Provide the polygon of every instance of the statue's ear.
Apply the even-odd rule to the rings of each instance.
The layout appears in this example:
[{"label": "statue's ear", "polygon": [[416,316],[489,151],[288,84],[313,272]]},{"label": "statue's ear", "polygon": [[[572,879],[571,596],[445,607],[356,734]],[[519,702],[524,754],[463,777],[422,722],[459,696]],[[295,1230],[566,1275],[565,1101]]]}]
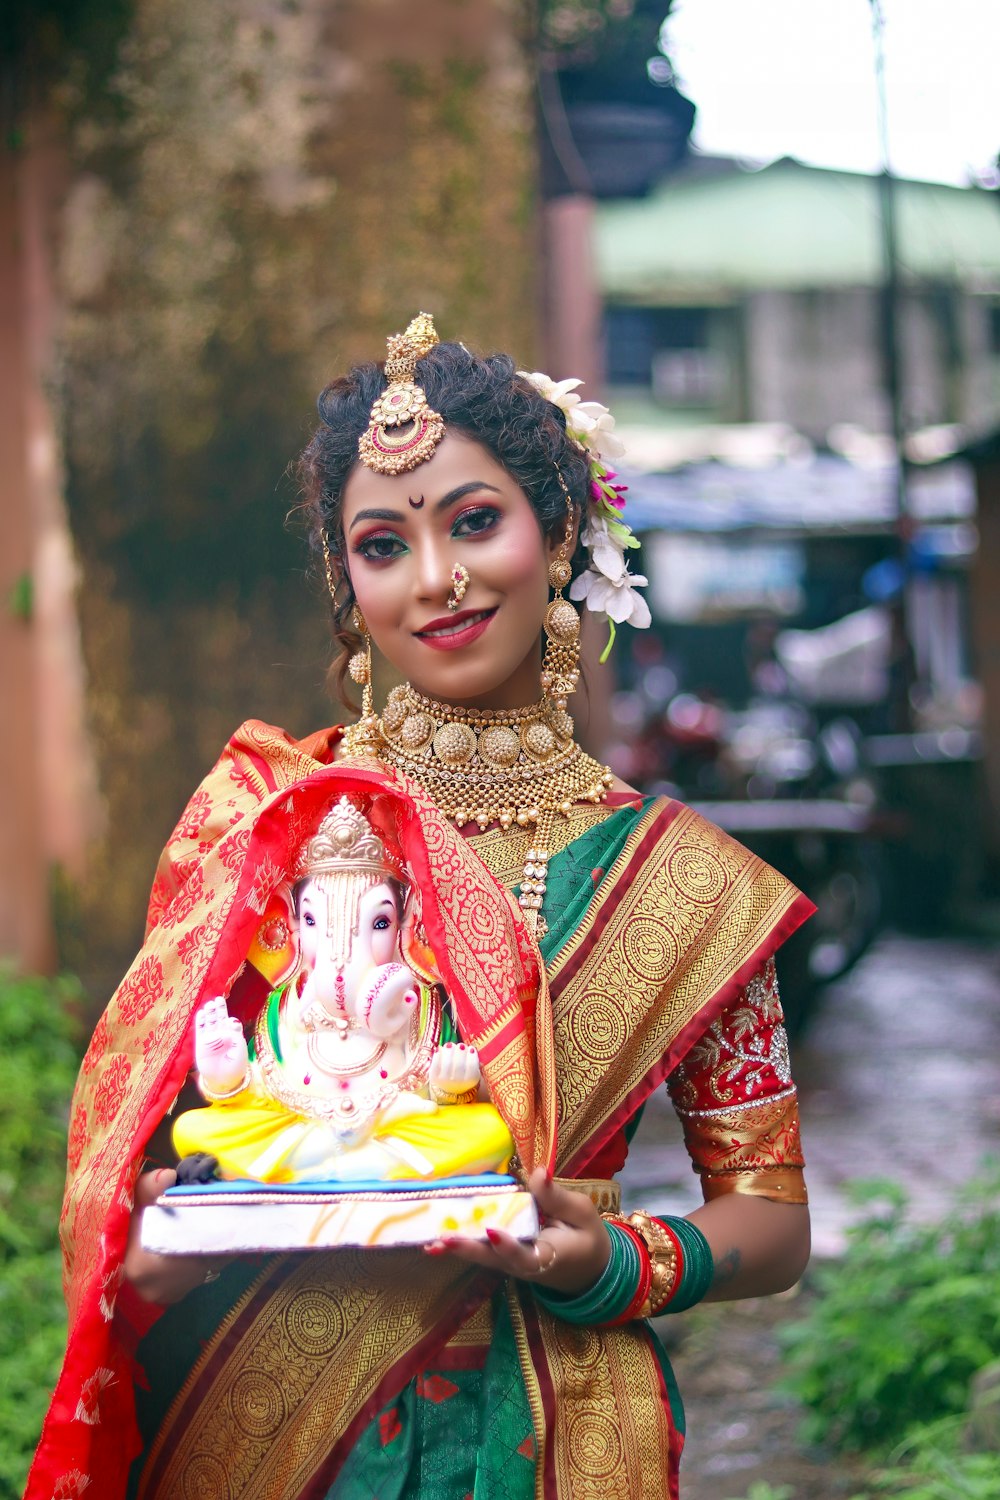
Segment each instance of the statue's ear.
[{"label": "statue's ear", "polygon": [[443,983],[433,952],[429,946],[421,915],[420,891],[416,886],[404,887],[400,940],[401,951],[406,962],[426,983],[437,984]]},{"label": "statue's ear", "polygon": [[282,884],[271,894],[263,915],[258,923],[247,954],[248,961],[275,987],[284,982],[294,971],[298,963],[299,952],[298,929],[292,889],[288,884]]}]

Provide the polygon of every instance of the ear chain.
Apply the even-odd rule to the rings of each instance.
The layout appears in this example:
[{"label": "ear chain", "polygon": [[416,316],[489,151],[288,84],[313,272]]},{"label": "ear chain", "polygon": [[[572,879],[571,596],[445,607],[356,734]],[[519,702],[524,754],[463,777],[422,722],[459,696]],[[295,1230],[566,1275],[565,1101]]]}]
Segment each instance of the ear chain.
[{"label": "ear chain", "polygon": [[542,693],[551,700],[557,709],[566,710],[568,696],[575,690],[579,680],[580,635],[581,625],[579,614],[570,602],[563,597],[563,589],[573,575],[570,560],[575,513],[572,497],[560,470],[556,464],[555,471],[566,499],[567,511],[564,539],[548,570],[549,582],[555,594],[545,613],[544,628],[547,638],[541,676]]}]

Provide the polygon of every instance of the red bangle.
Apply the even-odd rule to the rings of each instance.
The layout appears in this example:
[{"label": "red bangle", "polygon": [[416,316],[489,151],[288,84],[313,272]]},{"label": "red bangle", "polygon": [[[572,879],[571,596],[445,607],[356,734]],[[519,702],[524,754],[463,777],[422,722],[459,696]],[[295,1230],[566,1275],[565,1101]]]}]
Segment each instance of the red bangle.
[{"label": "red bangle", "polygon": [[639,1282],[635,1295],[623,1312],[617,1317],[608,1321],[604,1326],[618,1326],[634,1320],[649,1298],[652,1279],[652,1264],[646,1244],[639,1233],[631,1225],[616,1218],[613,1222],[617,1228],[632,1238],[639,1252],[640,1260],[640,1271]]}]

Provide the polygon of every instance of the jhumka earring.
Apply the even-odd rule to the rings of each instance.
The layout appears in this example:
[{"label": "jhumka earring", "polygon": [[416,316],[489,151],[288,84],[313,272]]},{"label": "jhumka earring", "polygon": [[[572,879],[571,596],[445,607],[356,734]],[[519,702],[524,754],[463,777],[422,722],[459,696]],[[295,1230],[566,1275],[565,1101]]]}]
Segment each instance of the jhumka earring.
[{"label": "jhumka earring", "polygon": [[450,612],[455,612],[464,598],[470,581],[470,573],[463,564],[456,564],[451,571],[452,587],[447,602],[447,606]]},{"label": "jhumka earring", "polygon": [[556,466],[556,473],[567,502],[567,519],[564,539],[549,568],[549,582],[556,595],[545,610],[544,625],[547,638],[541,673],[541,685],[544,696],[552,701],[556,709],[566,710],[568,696],[575,690],[579,680],[580,634],[581,627],[579,614],[570,602],[563,597],[563,589],[570,580],[572,573],[569,557],[573,534],[574,510],[572,498],[560,470]]},{"label": "jhumka earring", "polygon": [[[353,610],[353,625],[363,639],[363,647],[348,659],[348,672],[353,681],[362,687],[362,704],[361,715],[357,725],[351,726],[353,737],[352,749],[359,753],[374,752],[378,737],[378,720],[374,708],[372,681],[372,644],[365,620],[356,605]],[[335,612],[339,609],[337,598],[338,582],[334,569],[328,537],[325,528],[321,534],[326,580]]]},{"label": "jhumka earring", "polygon": [[362,722],[374,716],[372,681],[371,639],[365,620],[359,609],[355,607],[353,611],[353,623],[358,633],[362,635],[364,643],[361,649],[350,657],[348,664],[348,671],[353,681],[362,687]]}]

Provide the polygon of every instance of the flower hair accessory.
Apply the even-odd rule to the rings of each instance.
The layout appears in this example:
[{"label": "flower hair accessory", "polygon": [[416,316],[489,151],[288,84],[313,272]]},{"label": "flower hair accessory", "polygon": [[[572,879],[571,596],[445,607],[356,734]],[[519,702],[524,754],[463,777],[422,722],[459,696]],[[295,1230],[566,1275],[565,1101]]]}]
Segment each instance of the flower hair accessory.
[{"label": "flower hair accessory", "polygon": [[615,420],[608,408],[596,401],[582,401],[575,390],[583,383],[577,378],[555,382],[542,372],[517,372],[564,413],[568,435],[589,455],[590,503],[580,537],[591,558],[588,568],[572,582],[570,598],[584,603],[589,610],[606,615],[610,629],[610,639],[600,660],[605,661],[614,642],[616,625],[627,622],[637,628],[647,628],[651,623],[650,608],[638,590],[648,582],[646,576],[629,573],[626,560],[627,550],[640,544],[623,516],[627,486],[615,482],[619,477],[606,461],[621,456],[625,450],[621,440],[614,435]]}]

